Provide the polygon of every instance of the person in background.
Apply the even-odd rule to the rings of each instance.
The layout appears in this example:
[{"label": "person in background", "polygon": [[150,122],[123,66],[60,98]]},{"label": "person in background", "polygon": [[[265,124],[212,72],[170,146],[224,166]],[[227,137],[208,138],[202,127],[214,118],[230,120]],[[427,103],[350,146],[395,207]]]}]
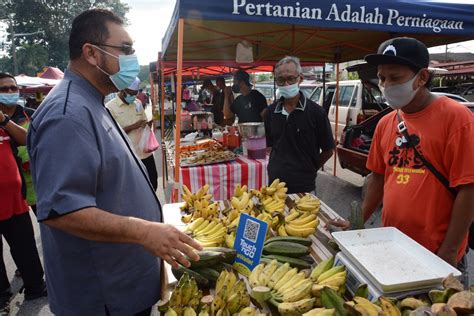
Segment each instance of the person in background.
[{"label": "person in background", "polygon": [[224,112],[224,107],[230,107],[230,105],[234,100],[234,98],[231,87],[226,86],[224,77],[218,77],[216,80],[216,85],[219,90],[216,97],[211,111],[214,117],[214,122],[219,125],[230,125],[234,122],[225,119]]},{"label": "person in background", "polygon": [[[429,70],[429,53],[427,47],[415,38],[400,37],[385,41],[379,47],[377,54],[366,55],[365,60],[370,64],[376,66],[380,89],[388,103],[395,111],[384,116],[377,125],[367,161],[367,168],[372,171],[368,181],[367,192],[362,205],[364,221],[368,220],[379,205],[383,202],[382,221],[383,226],[394,226],[453,266],[466,271],[466,253],[469,228],[474,218],[474,166],[472,162],[474,155],[474,117],[467,107],[445,96],[438,97],[430,92],[429,88],[432,76]],[[415,150],[446,179],[445,185],[416,154]],[[331,223],[344,228],[349,227],[350,222]],[[405,129],[409,137],[404,133]]]},{"label": "person in background", "polygon": [[[15,148],[20,145],[25,145],[27,133],[25,129],[12,121],[9,116],[0,111],[0,168],[1,172],[0,183],[0,232],[9,244],[12,257],[22,276],[25,292],[25,300],[31,300],[42,297],[47,296],[46,286],[43,278],[44,273],[38,253],[32,224],[29,212],[29,207],[25,200],[25,190],[18,161],[15,152]],[[2,255],[0,263],[0,310],[2,314],[7,313],[9,309],[9,301],[12,294]],[[0,104],[14,104],[18,100],[16,85],[4,85],[8,80],[3,79],[0,83]]]},{"label": "person in background", "polygon": [[214,85],[210,79],[205,79],[201,87],[199,94],[198,102],[200,102],[204,105],[212,105],[214,101],[218,94],[218,90],[215,85]]},{"label": "person in background", "polygon": [[27,142],[33,179],[37,193],[37,217],[40,224],[50,308],[53,314],[70,316],[89,315],[150,315],[152,307],[160,298],[162,259],[177,269],[178,262],[187,267],[199,258],[194,249],[203,249],[198,243],[172,225],[163,224],[161,205],[144,167],[135,154],[127,136],[103,104],[103,96],[126,89],[133,83],[141,68],[132,46],[133,41],[125,28],[123,20],[110,10],[92,9],[83,12],[74,18],[69,37],[69,65],[62,80],[58,83],[32,117]]},{"label": "person in background", "polygon": [[145,166],[150,180],[156,192],[158,182],[158,178],[156,166],[153,153],[145,153],[141,147],[140,141],[142,137],[146,125],[152,126],[152,117],[147,117],[145,110],[141,102],[137,97],[140,81],[137,77],[132,84],[126,89],[119,92],[116,97],[107,103],[106,106],[116,121],[123,129],[128,136],[133,147],[135,153],[141,160]]},{"label": "person in background", "polygon": [[[12,75],[5,73],[0,73],[0,93],[5,93],[9,95],[9,105],[5,101],[0,100],[0,110],[9,117],[12,121],[28,130],[31,118],[35,111],[34,109],[27,107],[23,107],[18,104],[19,96],[19,88],[15,79]],[[17,146],[14,148],[15,154],[21,161],[21,176],[23,177],[26,191],[26,198],[27,202],[31,207],[36,214],[36,196],[29,167],[29,159],[26,146]],[[9,91],[5,90],[5,87],[9,87]]]},{"label": "person in background", "polygon": [[267,145],[271,150],[268,166],[269,184],[277,178],[287,183],[289,193],[315,192],[315,183],[317,172],[332,155],[335,145],[329,121],[324,109],[306,97],[300,90],[299,86],[303,80],[300,62],[297,57],[287,56],[278,62],[275,66],[275,80],[282,97],[269,107],[265,122]]},{"label": "person in background", "polygon": [[147,94],[142,90],[144,89],[139,89],[137,96],[137,99],[139,99],[144,107],[146,107],[147,106],[149,102],[149,98]]},{"label": "person in background", "polygon": [[237,94],[241,94],[232,102],[230,106],[224,106],[224,114],[227,120],[233,121],[236,114],[238,118],[238,123],[257,122],[262,122],[267,108],[267,102],[265,96],[258,91],[253,89],[250,83],[250,77],[248,73],[241,69],[240,69],[234,73],[232,91]]}]

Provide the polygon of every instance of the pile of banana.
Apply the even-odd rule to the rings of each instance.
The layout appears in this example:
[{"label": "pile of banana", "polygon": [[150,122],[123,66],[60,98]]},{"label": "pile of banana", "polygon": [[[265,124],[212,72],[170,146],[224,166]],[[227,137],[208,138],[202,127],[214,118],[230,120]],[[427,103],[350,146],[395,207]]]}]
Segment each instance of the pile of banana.
[{"label": "pile of banana", "polygon": [[243,212],[247,214],[250,214],[254,207],[254,202],[253,202],[251,194],[248,193],[248,189],[246,185],[242,186],[238,184],[235,189],[234,195],[230,201],[233,209],[239,212]]},{"label": "pile of banana", "polygon": [[306,211],[302,212],[295,208],[293,208],[285,218],[279,222],[278,226],[276,230],[277,235],[282,236],[289,236],[308,237],[316,232],[316,229],[319,224],[319,220],[317,217],[317,212],[315,213]]},{"label": "pile of banana", "polygon": [[220,274],[216,282],[215,290],[215,294],[212,300],[206,300],[204,304],[201,305],[199,315],[204,316],[208,315],[213,316],[226,316],[235,315],[239,316],[248,315],[258,315],[256,310],[250,306],[250,297],[247,291],[245,280],[239,280],[237,275],[231,270],[224,269]]},{"label": "pile of banana", "polygon": [[161,301],[158,304],[158,310],[166,316],[190,316],[197,315],[195,311],[197,310],[200,304],[202,296],[202,291],[199,290],[196,282],[194,278],[189,276],[186,272],[180,279],[176,288],[171,292],[170,300],[165,302]]},{"label": "pile of banana", "polygon": [[204,219],[203,217],[200,217],[195,220],[186,226],[184,232],[189,234],[204,247],[217,247],[222,246],[225,241],[227,229],[221,221],[216,218],[213,218],[209,220]]},{"label": "pile of banana", "polygon": [[257,198],[265,211],[270,213],[277,212],[283,213],[285,207],[285,203],[288,189],[285,182],[280,182],[280,179],[275,179],[270,186],[261,188],[260,191],[256,190],[251,190],[251,194]]},{"label": "pile of banana", "polygon": [[292,267],[299,269],[297,270],[310,269],[313,262],[315,261],[308,255],[312,241],[306,238],[296,237],[274,237],[267,239],[264,245],[261,262],[266,263],[272,262],[272,260],[276,260],[281,264],[287,263]]},{"label": "pile of banana", "polygon": [[312,195],[310,194],[305,194],[304,196],[300,198],[295,201],[295,209],[301,212],[310,212],[316,214],[319,212],[320,208],[320,200]]}]

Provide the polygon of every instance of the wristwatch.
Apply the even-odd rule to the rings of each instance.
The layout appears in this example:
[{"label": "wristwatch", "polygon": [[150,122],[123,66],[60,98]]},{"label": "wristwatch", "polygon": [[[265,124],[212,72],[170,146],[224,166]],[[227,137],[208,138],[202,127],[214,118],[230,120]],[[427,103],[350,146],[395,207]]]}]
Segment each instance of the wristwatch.
[{"label": "wristwatch", "polygon": [[0,121],[0,127],[4,127],[10,120],[9,116],[4,114],[4,119],[1,123]]}]

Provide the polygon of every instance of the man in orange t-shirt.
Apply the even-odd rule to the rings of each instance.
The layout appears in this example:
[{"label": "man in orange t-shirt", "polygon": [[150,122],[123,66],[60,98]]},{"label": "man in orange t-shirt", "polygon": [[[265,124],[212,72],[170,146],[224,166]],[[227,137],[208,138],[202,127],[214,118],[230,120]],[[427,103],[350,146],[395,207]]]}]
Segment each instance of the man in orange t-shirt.
[{"label": "man in orange t-shirt", "polygon": [[[474,165],[472,161],[474,154],[474,116],[466,107],[446,97],[437,97],[428,90],[431,74],[427,68],[429,63],[429,54],[425,45],[414,38],[393,38],[381,44],[377,54],[368,55],[364,60],[378,68],[379,86],[389,105],[396,110],[383,117],[377,126],[368,159],[367,166],[372,172],[363,204],[364,220],[368,219],[377,207],[383,201],[382,221],[384,226],[394,226],[452,265],[457,266],[465,253],[468,239],[468,232],[474,216]],[[397,111],[400,115],[400,120],[404,121],[410,136],[411,142],[424,157],[429,162],[449,181],[449,186],[458,192],[455,196],[448,190],[414,153],[414,149],[410,147],[404,135],[398,131]]]}]

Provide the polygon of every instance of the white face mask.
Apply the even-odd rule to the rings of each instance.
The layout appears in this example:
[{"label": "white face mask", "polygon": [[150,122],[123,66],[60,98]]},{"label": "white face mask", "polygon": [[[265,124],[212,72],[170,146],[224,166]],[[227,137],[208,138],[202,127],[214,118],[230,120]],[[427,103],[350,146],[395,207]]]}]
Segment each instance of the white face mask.
[{"label": "white face mask", "polygon": [[417,73],[412,79],[404,83],[391,86],[385,88],[379,84],[379,88],[387,101],[389,106],[394,109],[401,109],[413,100],[419,89],[419,87],[414,90],[413,88],[413,84],[418,75]]}]

